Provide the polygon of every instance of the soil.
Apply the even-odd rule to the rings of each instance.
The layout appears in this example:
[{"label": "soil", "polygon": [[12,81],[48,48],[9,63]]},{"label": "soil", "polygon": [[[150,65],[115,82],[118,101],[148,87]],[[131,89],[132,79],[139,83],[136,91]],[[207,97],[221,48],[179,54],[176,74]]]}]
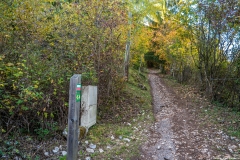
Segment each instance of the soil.
[{"label": "soil", "polygon": [[198,104],[193,102],[193,93],[189,93],[187,96],[179,94],[180,92],[175,93],[172,88],[165,84],[164,80],[156,73],[158,72],[151,69],[148,77],[152,89],[153,103],[153,109],[155,120],[155,122],[148,132],[148,140],[140,146],[141,154],[139,157],[133,159],[144,160],[187,160],[194,159],[192,160],[207,159],[240,159],[239,153],[240,143],[237,138],[228,136],[215,125],[209,122],[208,121],[207,117],[200,118],[199,114],[203,104]]}]

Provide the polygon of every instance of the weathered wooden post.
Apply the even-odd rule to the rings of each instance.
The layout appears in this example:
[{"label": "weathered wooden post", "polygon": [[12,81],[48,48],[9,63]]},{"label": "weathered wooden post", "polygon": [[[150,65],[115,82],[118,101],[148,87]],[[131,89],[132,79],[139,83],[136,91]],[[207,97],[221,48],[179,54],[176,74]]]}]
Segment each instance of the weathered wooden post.
[{"label": "weathered wooden post", "polygon": [[79,127],[79,117],[81,98],[81,75],[79,74],[75,74],[71,77],[70,81],[69,98],[69,103],[68,122],[68,127],[67,146],[67,160],[77,160],[78,146]]}]

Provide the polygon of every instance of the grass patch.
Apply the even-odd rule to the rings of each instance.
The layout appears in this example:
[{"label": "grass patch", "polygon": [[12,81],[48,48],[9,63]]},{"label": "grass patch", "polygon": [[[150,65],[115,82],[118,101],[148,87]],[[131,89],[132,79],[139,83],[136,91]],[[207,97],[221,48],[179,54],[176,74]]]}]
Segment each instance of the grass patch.
[{"label": "grass patch", "polygon": [[115,131],[115,136],[117,137],[121,136],[126,137],[128,137],[132,134],[133,130],[132,132],[132,127],[122,126],[121,128],[119,125]]}]

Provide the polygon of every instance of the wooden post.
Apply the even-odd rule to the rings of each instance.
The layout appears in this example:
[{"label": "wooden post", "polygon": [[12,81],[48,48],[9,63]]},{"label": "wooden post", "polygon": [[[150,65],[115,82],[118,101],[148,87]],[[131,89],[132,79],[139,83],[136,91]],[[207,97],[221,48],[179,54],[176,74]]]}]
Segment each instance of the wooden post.
[{"label": "wooden post", "polygon": [[77,160],[78,146],[79,127],[79,117],[81,98],[81,75],[79,74],[75,74],[71,77],[70,81],[69,98],[69,102],[68,121],[68,128],[67,147],[67,160]]}]

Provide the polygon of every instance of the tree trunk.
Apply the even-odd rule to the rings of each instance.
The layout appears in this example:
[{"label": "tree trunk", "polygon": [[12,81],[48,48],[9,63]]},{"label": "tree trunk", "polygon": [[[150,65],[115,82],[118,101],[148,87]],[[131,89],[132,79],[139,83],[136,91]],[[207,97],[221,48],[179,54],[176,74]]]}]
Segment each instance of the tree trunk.
[{"label": "tree trunk", "polygon": [[126,44],[125,54],[124,65],[124,79],[125,77],[127,81],[128,80],[129,66],[130,52],[131,36],[131,25],[132,21],[131,23],[132,14],[130,11],[128,15],[129,20],[128,23],[130,28],[128,32],[128,38]]}]

